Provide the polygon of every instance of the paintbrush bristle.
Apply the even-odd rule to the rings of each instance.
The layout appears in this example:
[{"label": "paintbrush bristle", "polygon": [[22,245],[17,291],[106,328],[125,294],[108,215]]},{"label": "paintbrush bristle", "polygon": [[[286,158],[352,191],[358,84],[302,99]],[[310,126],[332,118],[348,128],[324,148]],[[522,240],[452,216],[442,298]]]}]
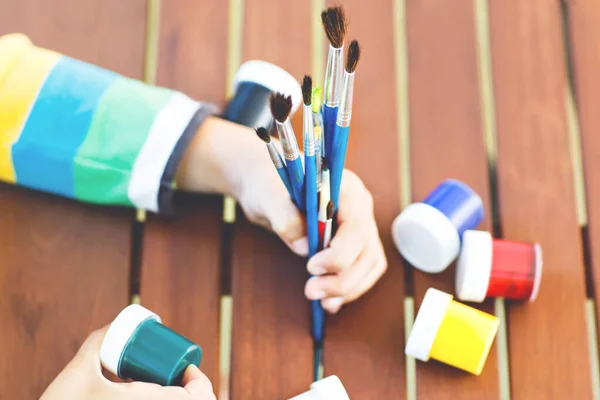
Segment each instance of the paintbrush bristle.
[{"label": "paintbrush bristle", "polygon": [[270,106],[273,117],[280,123],[284,123],[289,116],[292,108],[292,101],[291,96],[287,96],[287,97],[280,93],[276,93],[271,95],[270,100]]},{"label": "paintbrush bristle", "polygon": [[308,106],[311,104],[312,100],[312,79],[309,75],[305,75],[302,82],[302,90],[303,100],[304,104]]},{"label": "paintbrush bristle", "polygon": [[256,129],[256,132],[259,138],[265,142],[267,144],[271,142],[271,137],[268,131],[264,127],[260,127]]},{"label": "paintbrush bristle", "polygon": [[334,210],[334,206],[333,201],[330,200],[327,205],[326,216],[327,214],[327,219],[332,219],[333,217]]},{"label": "paintbrush bristle", "polygon": [[336,7],[331,7],[321,13],[321,20],[327,37],[333,48],[340,48],[343,46],[345,37],[346,36],[347,22],[344,9],[340,6]]},{"label": "paintbrush bristle", "polygon": [[348,51],[346,63],[346,71],[349,73],[353,73],[356,69],[358,62],[360,58],[360,48],[357,40],[353,40],[350,44]]}]

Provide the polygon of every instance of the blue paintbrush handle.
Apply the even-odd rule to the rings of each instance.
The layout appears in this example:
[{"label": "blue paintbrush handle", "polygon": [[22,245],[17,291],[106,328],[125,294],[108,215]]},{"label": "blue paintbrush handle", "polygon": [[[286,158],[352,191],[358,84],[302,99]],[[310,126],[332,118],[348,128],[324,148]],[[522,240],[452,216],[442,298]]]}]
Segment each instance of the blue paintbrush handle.
[{"label": "blue paintbrush handle", "polygon": [[316,171],[316,161],[315,156],[305,156],[306,180],[306,185],[305,189],[306,193],[306,212],[307,228],[309,251],[309,257],[312,257],[318,251],[318,215],[317,194]]},{"label": "blue paintbrush handle", "polygon": [[284,166],[280,168],[277,168],[277,171],[289,194],[292,199],[294,200],[294,195],[293,191],[288,174]]},{"label": "blue paintbrush handle", "polygon": [[335,128],[335,132],[332,144],[333,162],[330,170],[331,188],[331,198],[334,204],[335,210],[338,210],[341,183],[343,170],[344,169],[347,147],[350,127],[341,127],[336,124]]},{"label": "blue paintbrush handle", "polygon": [[[315,255],[318,250],[318,241],[319,237],[318,230],[318,216],[317,193],[316,170],[316,161],[315,156],[305,156],[306,180],[306,209],[307,229],[309,249],[309,258]],[[325,312],[321,305],[320,299],[311,301],[312,333],[313,338],[316,342],[320,342],[324,339]]]},{"label": "blue paintbrush handle", "polygon": [[325,312],[321,304],[321,300],[312,300],[311,303],[312,327],[312,332],[311,332],[314,342],[322,342],[324,338],[325,324]]},{"label": "blue paintbrush handle", "polygon": [[294,197],[293,197],[298,207],[301,211],[305,211],[305,203],[303,185],[304,187],[304,172],[301,159],[297,158],[294,160],[286,160],[286,167],[290,180]]},{"label": "blue paintbrush handle", "polygon": [[328,167],[331,171],[332,158],[336,156],[332,153],[333,144],[332,144],[335,133],[336,122],[338,111],[338,107],[331,107],[324,104],[323,107],[323,116],[325,128],[325,155],[327,158]]}]

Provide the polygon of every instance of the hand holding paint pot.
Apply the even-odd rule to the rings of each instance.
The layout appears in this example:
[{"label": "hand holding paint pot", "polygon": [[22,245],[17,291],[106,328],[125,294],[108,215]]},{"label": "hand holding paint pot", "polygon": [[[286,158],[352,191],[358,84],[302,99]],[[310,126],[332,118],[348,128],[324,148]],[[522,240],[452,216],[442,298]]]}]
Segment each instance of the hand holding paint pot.
[{"label": "hand holding paint pot", "polygon": [[165,387],[150,383],[111,382],[103,375],[101,365],[101,349],[110,325],[91,333],[71,360],[52,382],[41,396],[40,400],[63,400],[67,399],[88,400],[106,399],[115,400],[129,400],[133,399],[156,400],[168,399],[173,400],[215,400],[214,391],[210,380],[193,364],[188,365],[183,375],[182,382],[182,387]]},{"label": "hand holding paint pot", "polygon": [[163,325],[159,316],[139,305],[134,304],[125,308],[115,319],[110,326],[103,341],[100,351],[100,358],[103,366],[108,370],[122,379],[130,379],[137,381],[154,383],[165,386],[181,386],[185,369],[190,365],[199,366],[202,356],[201,348],[183,336]]},{"label": "hand holding paint pot", "polygon": [[350,400],[350,399],[342,383],[337,376],[332,375],[311,384],[310,390],[306,392],[294,397],[288,400]]},{"label": "hand holding paint pot", "polygon": [[394,221],[392,227],[393,239],[398,250],[407,261],[416,268],[429,273],[436,273],[444,271],[454,260],[459,255],[460,247],[460,239],[464,231],[474,229],[482,222],[484,214],[483,203],[478,194],[465,184],[457,180],[449,179],[444,181],[439,185],[421,202],[410,204]]}]

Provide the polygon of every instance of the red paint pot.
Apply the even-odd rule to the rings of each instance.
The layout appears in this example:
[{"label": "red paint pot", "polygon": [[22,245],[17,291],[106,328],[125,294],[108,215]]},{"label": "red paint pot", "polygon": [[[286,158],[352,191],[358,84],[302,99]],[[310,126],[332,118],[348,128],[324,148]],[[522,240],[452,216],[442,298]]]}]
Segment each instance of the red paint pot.
[{"label": "red paint pot", "polygon": [[483,302],[486,298],[499,297],[518,300],[528,299],[532,302],[537,296],[541,280],[542,268],[542,256],[540,244],[493,239],[489,232],[468,230],[463,233],[461,252],[457,263],[456,280],[456,295],[461,301]]}]

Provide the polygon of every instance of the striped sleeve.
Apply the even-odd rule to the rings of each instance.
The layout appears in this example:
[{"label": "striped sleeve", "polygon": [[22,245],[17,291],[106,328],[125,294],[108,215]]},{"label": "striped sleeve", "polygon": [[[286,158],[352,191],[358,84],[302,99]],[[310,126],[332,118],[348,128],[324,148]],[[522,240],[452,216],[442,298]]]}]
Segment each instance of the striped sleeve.
[{"label": "striped sleeve", "polygon": [[101,204],[129,206],[156,212],[170,212],[172,208],[172,195],[177,168],[191,139],[206,117],[217,112],[216,107],[195,101],[178,91],[151,86],[106,70],[35,46],[24,35],[12,34],[0,38],[0,180],[82,201]]}]

